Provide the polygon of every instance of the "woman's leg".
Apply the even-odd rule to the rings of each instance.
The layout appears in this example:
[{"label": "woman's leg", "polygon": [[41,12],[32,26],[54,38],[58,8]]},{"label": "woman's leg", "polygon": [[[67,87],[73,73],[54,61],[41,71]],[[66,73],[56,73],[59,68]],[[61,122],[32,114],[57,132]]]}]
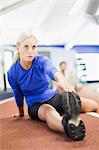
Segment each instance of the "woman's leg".
[{"label": "woman's leg", "polygon": [[[72,98],[68,99],[67,97],[67,93],[65,93],[67,92],[63,93],[62,97],[62,101],[64,106],[63,108],[64,114],[63,119],[60,115],[52,105],[48,104],[43,104],[39,107],[37,112],[38,114],[39,119],[43,121],[47,121],[46,122],[49,128],[55,131],[61,132],[66,134],[67,136],[73,140],[82,140],[85,136],[85,127],[83,122],[79,116],[80,111],[79,110],[79,104],[80,106],[79,100],[72,99],[73,97],[71,94]],[[73,113],[75,114],[72,114]]]},{"label": "woman's leg", "polygon": [[[55,131],[62,132],[60,133],[65,133],[68,137],[75,141],[82,140],[83,140],[83,139],[85,136],[85,127],[83,122],[79,116],[76,117],[78,118],[74,118],[68,119],[67,116],[67,113],[65,117],[65,113],[63,119],[57,111],[56,111],[54,107],[49,104],[44,104],[40,106],[38,110],[38,116],[40,120],[45,121],[46,121],[47,124],[49,128]],[[73,108],[77,106],[75,104],[75,106]],[[69,110],[68,107],[67,110]],[[72,110],[72,107],[71,108]],[[71,115],[72,117],[72,114]]]},{"label": "woman's leg", "polygon": [[62,118],[59,113],[58,113],[54,107],[48,104],[44,104],[40,106],[38,110],[38,115],[40,120],[45,121],[46,121],[47,124],[50,129],[60,132],[64,133],[64,131],[62,123]]},{"label": "woman's leg", "polygon": [[81,110],[83,112],[93,112],[91,111],[98,112],[99,114],[99,105],[96,101],[85,98],[81,97],[80,96],[81,100],[81,105],[82,103],[81,107],[82,105]]}]

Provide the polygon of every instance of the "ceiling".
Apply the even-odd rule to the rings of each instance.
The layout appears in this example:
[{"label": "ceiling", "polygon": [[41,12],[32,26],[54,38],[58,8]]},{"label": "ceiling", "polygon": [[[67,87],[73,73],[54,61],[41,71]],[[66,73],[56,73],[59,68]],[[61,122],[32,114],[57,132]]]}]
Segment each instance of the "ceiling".
[{"label": "ceiling", "polygon": [[99,15],[99,0],[94,0],[94,4],[92,0],[41,0],[2,0],[4,1],[0,1],[0,23],[1,43],[4,44],[15,44],[16,40],[20,33],[28,31],[34,33],[35,37],[36,35],[39,40],[39,43],[44,44],[58,44],[65,43],[69,48],[73,45],[78,43],[83,44],[89,43],[96,44],[99,40],[99,26],[97,22],[95,17]]}]

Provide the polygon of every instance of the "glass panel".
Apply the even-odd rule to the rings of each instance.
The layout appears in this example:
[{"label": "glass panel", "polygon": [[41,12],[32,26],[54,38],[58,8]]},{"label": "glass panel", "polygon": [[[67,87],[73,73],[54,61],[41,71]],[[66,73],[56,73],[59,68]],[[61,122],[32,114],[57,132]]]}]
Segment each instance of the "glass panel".
[{"label": "glass panel", "polygon": [[12,52],[8,51],[5,51],[4,54],[4,58],[5,68],[6,82],[6,87],[9,88],[10,88],[10,86],[7,79],[7,72],[12,64]]}]

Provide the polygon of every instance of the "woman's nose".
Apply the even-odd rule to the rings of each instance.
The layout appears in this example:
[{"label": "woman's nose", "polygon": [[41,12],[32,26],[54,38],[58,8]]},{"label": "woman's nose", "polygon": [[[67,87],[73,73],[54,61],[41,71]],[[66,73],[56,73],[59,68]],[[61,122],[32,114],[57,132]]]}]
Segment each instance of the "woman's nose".
[{"label": "woman's nose", "polygon": [[30,53],[34,53],[33,52],[32,48],[29,48],[28,52]]}]

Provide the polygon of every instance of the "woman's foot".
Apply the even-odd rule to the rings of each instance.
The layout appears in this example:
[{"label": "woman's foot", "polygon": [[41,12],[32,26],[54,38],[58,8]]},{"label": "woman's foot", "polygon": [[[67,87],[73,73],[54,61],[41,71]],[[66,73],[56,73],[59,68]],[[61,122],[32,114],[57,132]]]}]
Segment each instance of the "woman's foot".
[{"label": "woman's foot", "polygon": [[62,122],[64,129],[65,134],[70,138],[75,141],[82,140],[85,136],[85,126],[83,122],[79,116],[81,109],[81,102],[80,98],[76,93],[72,92],[65,92],[61,95],[63,96],[62,99],[63,106],[64,112],[64,116]]}]

